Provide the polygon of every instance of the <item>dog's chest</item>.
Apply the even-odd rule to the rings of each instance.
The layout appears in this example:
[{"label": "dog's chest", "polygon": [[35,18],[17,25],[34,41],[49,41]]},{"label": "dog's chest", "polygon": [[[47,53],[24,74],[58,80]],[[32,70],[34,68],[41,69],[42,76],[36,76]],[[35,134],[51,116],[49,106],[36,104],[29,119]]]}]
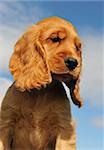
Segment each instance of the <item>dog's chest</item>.
[{"label": "dog's chest", "polygon": [[[18,139],[24,140],[24,138],[26,143],[27,141],[28,145],[32,145],[33,148],[42,148],[42,146],[45,146],[49,142],[53,140],[56,134],[58,126],[58,118],[57,114],[50,109],[52,108],[47,108],[45,112],[45,110],[41,110],[40,112],[39,107],[38,109],[30,110],[29,109],[26,111],[23,110],[21,113],[21,118],[20,118],[16,127],[16,135],[18,135]],[[19,146],[19,141],[17,141],[17,142]]]},{"label": "dog's chest", "polygon": [[[66,116],[65,112],[67,112],[66,101],[66,96],[64,96],[63,91],[63,89],[61,93],[57,88],[54,93],[51,91],[49,92],[45,91],[40,92],[37,97],[37,95],[33,93],[26,93],[26,97],[25,94],[22,99],[22,101],[19,105],[20,108],[19,117],[17,117],[17,122],[15,127],[16,143],[15,141],[16,148],[18,144],[19,145],[25,149],[25,146],[32,145],[30,146],[34,149],[44,149],[43,146],[45,146],[55,139],[57,134],[62,126],[63,129],[62,122],[61,120]],[[23,142],[21,144],[21,141],[25,141]],[[60,93],[61,94],[58,94],[56,93]]]}]

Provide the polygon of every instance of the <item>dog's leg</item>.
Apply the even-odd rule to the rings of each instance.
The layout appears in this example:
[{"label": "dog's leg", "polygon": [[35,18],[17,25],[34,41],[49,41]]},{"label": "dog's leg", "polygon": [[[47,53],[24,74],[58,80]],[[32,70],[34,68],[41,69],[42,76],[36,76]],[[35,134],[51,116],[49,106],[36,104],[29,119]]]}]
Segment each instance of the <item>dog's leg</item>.
[{"label": "dog's leg", "polygon": [[66,132],[65,130],[65,132],[63,131],[59,134],[56,141],[56,145],[55,150],[76,150],[76,138],[75,127],[74,123],[71,123],[73,128],[73,130],[71,127],[72,131],[70,130]]},{"label": "dog's leg", "polygon": [[0,139],[0,150],[4,150],[4,146],[2,141]]},{"label": "dog's leg", "polygon": [[0,150],[11,150],[12,146],[12,132],[10,131],[12,131],[9,127],[7,128],[2,129],[2,131],[0,133]]}]

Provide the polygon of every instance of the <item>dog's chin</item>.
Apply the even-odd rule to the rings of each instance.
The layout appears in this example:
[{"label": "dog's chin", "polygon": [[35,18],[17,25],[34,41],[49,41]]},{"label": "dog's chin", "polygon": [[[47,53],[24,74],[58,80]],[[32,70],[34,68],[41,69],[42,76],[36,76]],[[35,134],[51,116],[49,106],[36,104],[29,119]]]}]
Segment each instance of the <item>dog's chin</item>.
[{"label": "dog's chin", "polygon": [[71,81],[72,80],[76,80],[78,77],[78,75],[74,75],[69,73],[64,74],[60,74],[52,73],[52,78],[61,82],[65,82],[66,83]]}]

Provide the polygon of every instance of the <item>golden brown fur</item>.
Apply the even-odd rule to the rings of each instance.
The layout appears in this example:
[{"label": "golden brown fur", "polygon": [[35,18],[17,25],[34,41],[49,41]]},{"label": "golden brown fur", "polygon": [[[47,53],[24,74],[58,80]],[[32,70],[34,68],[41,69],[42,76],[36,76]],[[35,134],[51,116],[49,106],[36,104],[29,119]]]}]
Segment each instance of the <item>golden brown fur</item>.
[{"label": "golden brown fur", "polygon": [[[13,75],[15,81],[11,87],[8,90],[4,99],[2,103],[0,119],[0,142],[1,150],[70,150],[76,150],[76,142],[75,127],[71,117],[70,106],[66,93],[61,82],[63,82],[68,86],[70,90],[70,94],[73,102],[80,107],[82,106],[82,102],[80,98],[79,91],[79,85],[81,68],[82,64],[81,49],[81,43],[75,29],[72,24],[65,20],[57,17],[53,17],[42,20],[28,29],[16,44],[14,50],[13,54],[10,61],[10,70]],[[78,62],[78,66],[72,71],[69,70],[64,61],[66,57],[71,57],[75,58]],[[54,37],[59,37],[61,41],[57,42],[53,42]]]}]

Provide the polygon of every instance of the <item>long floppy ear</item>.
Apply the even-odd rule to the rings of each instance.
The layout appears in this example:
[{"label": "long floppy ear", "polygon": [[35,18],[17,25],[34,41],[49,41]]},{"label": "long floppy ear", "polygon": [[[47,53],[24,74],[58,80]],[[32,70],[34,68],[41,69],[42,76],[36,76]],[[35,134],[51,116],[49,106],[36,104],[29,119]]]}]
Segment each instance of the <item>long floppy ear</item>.
[{"label": "long floppy ear", "polygon": [[10,65],[9,63],[10,70],[14,78],[15,82],[15,86],[21,90],[21,91],[28,90],[35,88],[39,89],[40,88],[45,85],[50,83],[51,81],[52,80],[50,71],[47,60],[47,56],[45,50],[41,44],[41,43],[39,40],[40,30],[37,26],[33,26],[24,34],[16,44],[14,50],[14,52],[10,60]]},{"label": "long floppy ear", "polygon": [[70,95],[72,100],[74,104],[78,106],[79,108],[82,107],[83,103],[80,96],[80,90],[79,85],[80,79],[79,78],[77,79],[73,79],[68,83],[65,84],[69,87],[70,91]]}]

